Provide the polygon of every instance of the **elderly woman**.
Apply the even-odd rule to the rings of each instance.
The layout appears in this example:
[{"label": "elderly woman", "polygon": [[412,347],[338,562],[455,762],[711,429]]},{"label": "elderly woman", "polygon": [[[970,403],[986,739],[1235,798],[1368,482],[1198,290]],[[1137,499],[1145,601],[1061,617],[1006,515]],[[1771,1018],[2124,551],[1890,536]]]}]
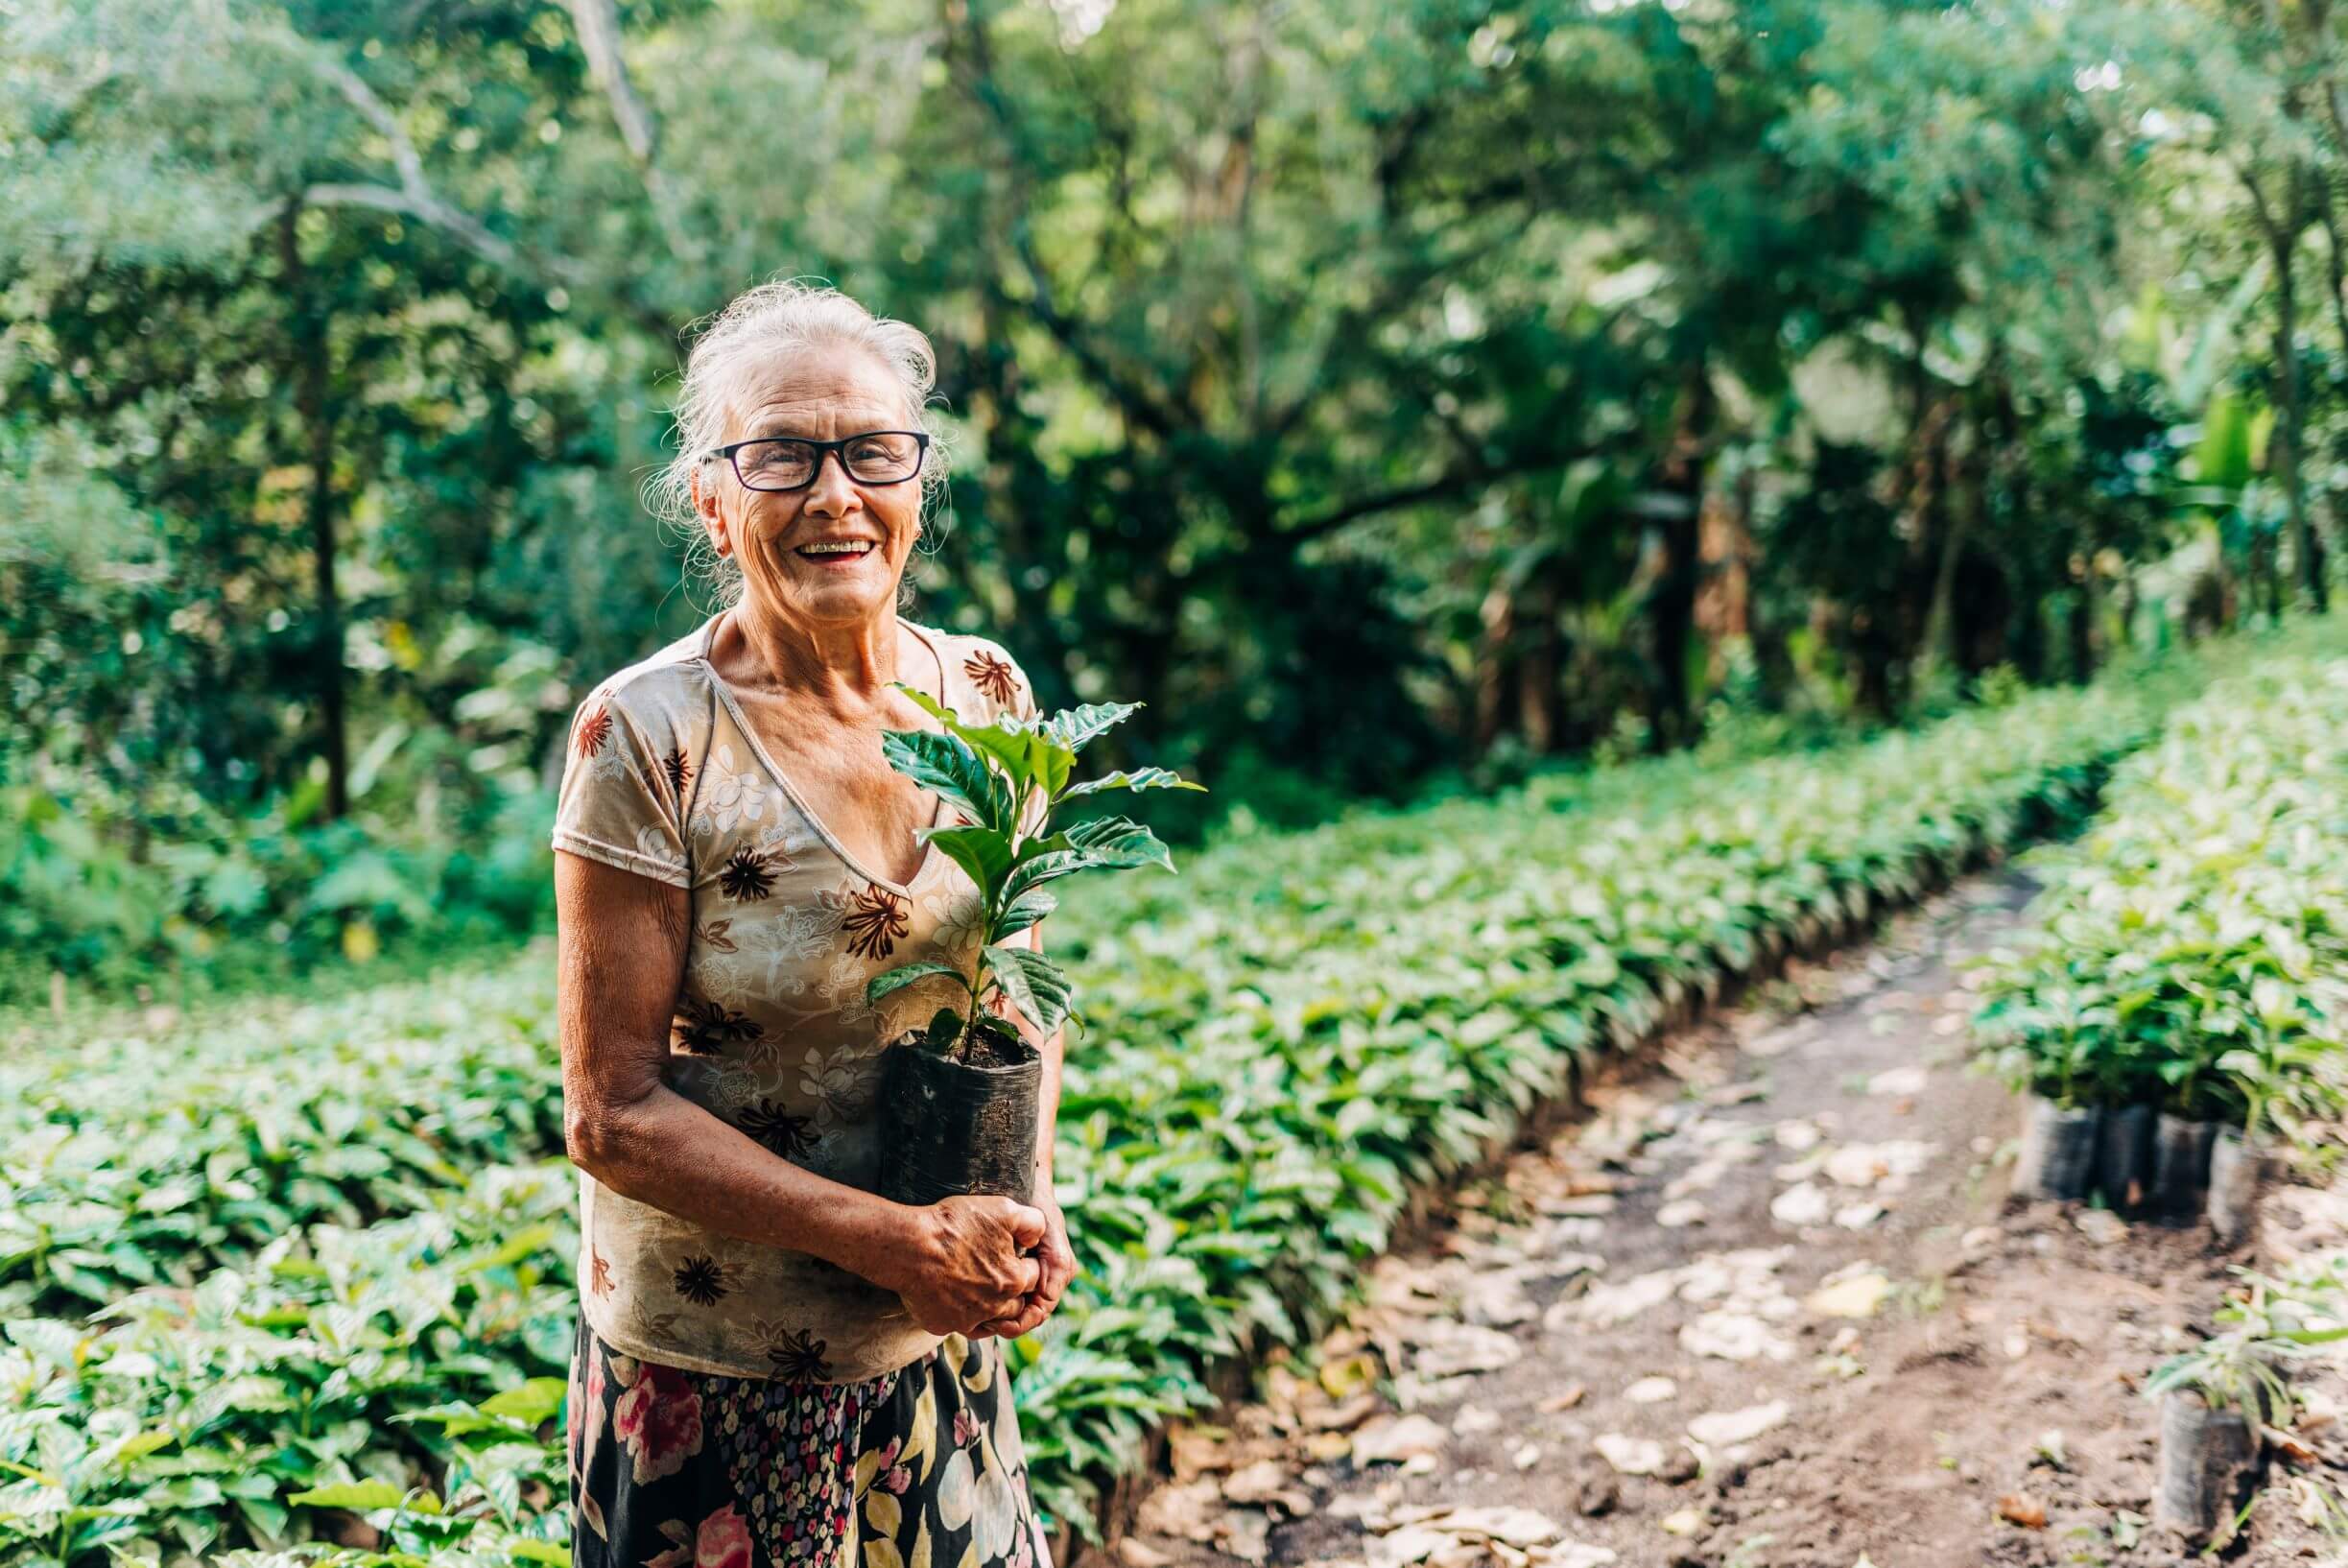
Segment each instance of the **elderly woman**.
[{"label": "elderly woman", "polygon": [[[1075,1268],[1055,1204],[965,1196],[913,1208],[877,1197],[876,1082],[884,1044],[928,1016],[945,995],[925,982],[866,1006],[867,980],[913,959],[975,962],[977,887],[917,831],[951,821],[943,802],[885,764],[883,731],[939,726],[891,682],[912,684],[969,720],[1036,712],[1027,677],[998,643],[913,624],[898,615],[900,581],[942,469],[924,418],[935,365],[924,335],[829,290],[777,283],[747,293],[717,317],[691,353],[677,411],[682,446],[668,482],[740,591],[698,630],[598,684],[575,716],[556,826],[560,1030],[568,1152],[581,1175],[581,1317],[568,1409],[576,1562],[616,1568],[750,1568],[802,1562],[863,1568],[1047,1568],[1000,1344],[1045,1320]],[[1048,1196],[1061,1042],[1029,1036],[1045,1057],[1036,1193]]]}]

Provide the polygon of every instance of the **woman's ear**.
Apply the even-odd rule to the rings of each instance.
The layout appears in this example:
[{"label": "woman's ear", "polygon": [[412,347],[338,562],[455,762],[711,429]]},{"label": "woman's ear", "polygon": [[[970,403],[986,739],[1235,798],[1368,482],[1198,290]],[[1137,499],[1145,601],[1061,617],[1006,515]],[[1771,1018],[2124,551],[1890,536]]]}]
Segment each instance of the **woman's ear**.
[{"label": "woman's ear", "polygon": [[692,497],[696,512],[710,536],[713,549],[722,558],[730,555],[730,546],[714,489],[704,485],[700,468],[693,471],[690,479]]}]

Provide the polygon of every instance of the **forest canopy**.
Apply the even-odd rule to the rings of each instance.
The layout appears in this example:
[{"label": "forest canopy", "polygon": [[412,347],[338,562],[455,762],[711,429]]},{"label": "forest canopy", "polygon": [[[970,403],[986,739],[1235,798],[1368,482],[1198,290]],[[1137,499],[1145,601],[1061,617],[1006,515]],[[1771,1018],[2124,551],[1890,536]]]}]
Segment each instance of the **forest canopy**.
[{"label": "forest canopy", "polygon": [[57,975],[118,988],[161,963],[182,981],[528,933],[546,914],[544,825],[565,716],[584,685],[678,634],[716,607],[685,537],[646,511],[688,324],[770,276],[821,277],[935,339],[954,477],[909,614],[1001,638],[1055,704],[1138,699],[1134,751],[1217,782],[1169,831],[1319,820],[1342,808],[1652,749],[1783,746],[2086,675],[2124,651],[2325,600],[2343,435],[2340,47],[2321,8],[2188,0],[1460,3],[1457,0],[883,0],[849,8],[693,0],[17,0],[0,15],[0,891],[1,996],[46,995]]}]

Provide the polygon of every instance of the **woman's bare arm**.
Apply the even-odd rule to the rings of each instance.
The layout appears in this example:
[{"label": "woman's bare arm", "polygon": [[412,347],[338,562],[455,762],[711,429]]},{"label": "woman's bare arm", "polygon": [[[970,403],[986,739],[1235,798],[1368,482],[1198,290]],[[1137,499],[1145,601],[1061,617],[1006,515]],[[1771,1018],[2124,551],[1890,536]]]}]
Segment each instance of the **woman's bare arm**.
[{"label": "woman's bare arm", "polygon": [[557,1004],[564,1089],[566,1149],[573,1162],[614,1192],[719,1233],[810,1253],[902,1295],[930,1333],[961,1332],[1014,1309],[1037,1287],[1039,1266],[1019,1252],[1041,1239],[1041,1215],[1006,1199],[956,1199],[919,1209],[825,1178],[785,1159],[668,1086],[662,1076],[687,949],[691,907],[686,891],[578,856],[557,851]]}]

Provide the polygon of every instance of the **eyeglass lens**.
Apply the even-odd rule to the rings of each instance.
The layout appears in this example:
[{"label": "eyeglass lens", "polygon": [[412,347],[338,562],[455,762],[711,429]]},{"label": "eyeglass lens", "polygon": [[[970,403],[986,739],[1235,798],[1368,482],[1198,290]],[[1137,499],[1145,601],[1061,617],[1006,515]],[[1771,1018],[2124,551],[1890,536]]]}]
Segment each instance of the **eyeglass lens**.
[{"label": "eyeglass lens", "polygon": [[[822,449],[804,441],[785,439],[753,441],[736,449],[733,460],[742,482],[754,488],[795,488],[813,481]],[[881,432],[856,438],[839,451],[850,478],[869,483],[895,482],[912,476],[920,459],[920,442],[909,433]]]}]

